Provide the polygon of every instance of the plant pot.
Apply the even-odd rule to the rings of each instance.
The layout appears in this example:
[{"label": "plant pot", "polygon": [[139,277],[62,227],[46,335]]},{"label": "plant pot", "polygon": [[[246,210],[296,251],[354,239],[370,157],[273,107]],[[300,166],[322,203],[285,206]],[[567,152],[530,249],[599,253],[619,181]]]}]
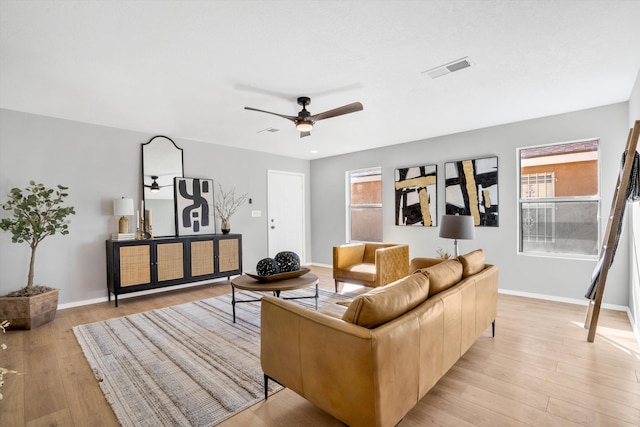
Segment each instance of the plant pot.
[{"label": "plant pot", "polygon": [[59,289],[53,289],[53,290],[37,295],[29,297],[0,297],[0,319],[10,321],[9,329],[34,329],[53,320],[56,314],[58,303]]}]

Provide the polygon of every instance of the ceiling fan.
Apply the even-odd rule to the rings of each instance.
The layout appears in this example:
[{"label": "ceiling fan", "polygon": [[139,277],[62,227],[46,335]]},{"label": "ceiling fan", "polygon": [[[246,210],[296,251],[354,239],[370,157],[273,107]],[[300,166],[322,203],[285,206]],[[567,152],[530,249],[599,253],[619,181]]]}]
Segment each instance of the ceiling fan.
[{"label": "ceiling fan", "polygon": [[359,101],[317,114],[312,115],[305,107],[310,104],[310,97],[297,97],[297,103],[302,106],[302,109],[297,116],[293,116],[285,115],[249,107],[243,107],[247,110],[261,112],[278,116],[294,122],[297,128],[300,132],[300,138],[302,138],[310,135],[310,132],[317,121],[363,110],[363,106]]}]

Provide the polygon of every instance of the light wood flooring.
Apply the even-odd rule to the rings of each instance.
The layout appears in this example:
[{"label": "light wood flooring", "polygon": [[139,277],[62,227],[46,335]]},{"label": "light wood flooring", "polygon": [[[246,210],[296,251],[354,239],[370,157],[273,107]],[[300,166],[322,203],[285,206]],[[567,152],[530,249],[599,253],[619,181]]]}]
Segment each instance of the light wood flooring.
[{"label": "light wood flooring", "polygon": [[[569,426],[573,425],[614,426],[640,425],[640,351],[625,313],[602,310],[596,341],[588,344],[583,326],[586,307],[512,296],[500,295],[495,339],[488,330],[400,423],[398,427],[447,426]],[[72,331],[73,326],[211,297],[230,292],[229,284],[225,281],[203,286],[120,300],[119,309],[106,302],[58,311],[55,321],[31,331],[8,331],[0,340],[10,347],[0,354],[0,366],[21,371],[22,376],[6,375],[3,389],[4,400],[0,401],[0,426],[118,426],[117,421],[103,395],[84,357]],[[222,427],[317,426],[340,426],[344,425],[286,389],[221,423]],[[320,276],[322,287],[334,289],[330,269],[314,267],[313,271]]]}]

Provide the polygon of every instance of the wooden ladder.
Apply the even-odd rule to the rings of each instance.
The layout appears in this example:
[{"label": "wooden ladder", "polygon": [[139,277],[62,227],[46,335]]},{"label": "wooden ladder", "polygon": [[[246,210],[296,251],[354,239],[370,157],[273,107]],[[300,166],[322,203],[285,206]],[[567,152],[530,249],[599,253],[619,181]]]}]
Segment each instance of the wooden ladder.
[{"label": "wooden ladder", "polygon": [[627,153],[622,170],[618,177],[604,239],[600,252],[598,265],[600,266],[600,274],[595,285],[595,297],[589,300],[588,309],[584,327],[589,329],[587,340],[592,343],[595,338],[596,330],[608,272],[612,262],[614,249],[617,238],[617,231],[621,223],[626,201],[626,191],[629,184],[634,157],[637,148],[640,131],[640,120],[636,120],[634,127],[630,129],[628,138],[625,150]]}]

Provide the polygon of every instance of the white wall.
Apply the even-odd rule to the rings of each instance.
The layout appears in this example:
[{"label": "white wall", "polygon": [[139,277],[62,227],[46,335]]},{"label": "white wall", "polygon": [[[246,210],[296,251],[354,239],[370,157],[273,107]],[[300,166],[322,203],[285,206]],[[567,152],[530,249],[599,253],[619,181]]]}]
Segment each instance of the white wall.
[{"label": "white wall", "polygon": [[[425,164],[438,164],[438,218],[444,213],[444,162],[490,156],[499,156],[499,227],[477,227],[475,241],[460,241],[461,253],[477,248],[484,248],[488,262],[496,264],[500,267],[500,289],[505,290],[583,300],[596,261],[545,258],[517,255],[517,163],[516,148],[542,144],[594,138],[601,138],[601,156],[602,214],[609,211],[619,168],[620,156],[625,145],[628,129],[628,102],[603,107],[445,136],[346,155],[311,161],[312,249],[314,263],[332,265],[332,246],[345,242],[345,171],[373,166],[383,166],[383,238],[385,242],[410,244],[410,257],[435,257],[438,246],[452,251],[453,241],[438,238],[439,227],[403,227],[394,225],[394,200],[393,177],[395,168]],[[604,303],[628,307],[629,253],[628,232],[622,238],[614,264],[609,274]],[[606,226],[606,221],[602,222],[602,234]],[[428,116],[424,124],[428,127]]]},{"label": "white wall", "polygon": [[[105,242],[117,228],[117,220],[112,214],[112,199],[124,196],[140,200],[141,144],[147,142],[153,135],[0,109],[0,203],[4,203],[11,188],[26,186],[31,179],[51,187],[61,184],[69,187],[69,204],[75,207],[77,214],[71,217],[70,234],[66,236],[55,235],[44,240],[39,246],[36,260],[35,283],[60,288],[60,304],[107,297],[106,279]],[[243,234],[243,264],[245,270],[252,270],[260,259],[267,256],[267,169],[304,173],[309,187],[309,161],[301,160],[201,142],[172,138],[184,151],[185,176],[211,178],[220,182],[225,189],[235,188],[237,193],[248,193],[254,203],[243,205],[232,218],[232,232]],[[0,232],[0,296],[26,285],[29,256],[28,244],[13,244],[9,233]],[[262,210],[262,217],[252,219],[250,210]],[[310,254],[310,236],[307,232],[307,253]],[[307,200],[306,212],[312,211]],[[0,210],[0,218],[8,215]]]},{"label": "white wall", "polygon": [[[629,224],[630,237],[629,241],[630,265],[629,306],[632,317],[633,327],[640,343],[640,202],[628,204],[626,212],[627,221]],[[629,127],[633,127],[636,120],[640,120],[640,72],[639,70],[629,101]]]}]

